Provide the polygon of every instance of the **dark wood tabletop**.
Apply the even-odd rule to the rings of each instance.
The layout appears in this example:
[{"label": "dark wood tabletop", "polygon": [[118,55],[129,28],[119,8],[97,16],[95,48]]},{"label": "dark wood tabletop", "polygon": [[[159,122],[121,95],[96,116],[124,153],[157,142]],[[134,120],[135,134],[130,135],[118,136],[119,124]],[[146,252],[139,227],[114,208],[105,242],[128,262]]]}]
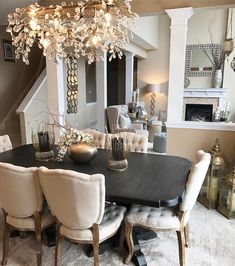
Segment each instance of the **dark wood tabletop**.
[{"label": "dark wood tabletop", "polygon": [[156,207],[165,207],[174,206],[181,202],[181,198],[183,193],[191,165],[190,161],[184,158],[173,156],[162,155],[143,153],[137,153],[131,152],[128,156],[128,167],[125,171],[121,172],[114,171],[107,168],[106,163],[107,162],[105,150],[99,149],[98,154],[90,163],[84,164],[77,164],[66,155],[62,162],[50,161],[47,162],[35,161],[35,151],[32,145],[26,145],[1,153],[0,154],[0,161],[26,167],[36,166],[34,167],[44,166],[50,169],[67,169],[89,174],[99,173],[104,174],[105,178],[106,194],[106,200],[120,203],[133,203],[146,205]]}]

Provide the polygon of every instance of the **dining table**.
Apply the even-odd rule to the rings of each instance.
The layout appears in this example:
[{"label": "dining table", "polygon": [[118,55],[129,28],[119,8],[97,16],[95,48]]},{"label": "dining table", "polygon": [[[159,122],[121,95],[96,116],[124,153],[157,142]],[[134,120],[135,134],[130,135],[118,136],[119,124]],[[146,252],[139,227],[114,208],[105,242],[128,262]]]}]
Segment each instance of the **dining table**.
[{"label": "dining table", "polygon": [[[128,168],[123,171],[116,171],[112,170],[107,167],[107,158],[105,149],[98,149],[98,153],[94,159],[88,163],[76,163],[66,154],[63,160],[59,162],[55,160],[43,161],[39,161],[35,159],[35,150],[32,144],[28,144],[0,153],[0,161],[13,164],[18,166],[29,167],[37,167],[44,166],[50,169],[63,169],[72,170],[88,174],[94,174],[99,173],[105,175],[106,201],[124,205],[139,204],[158,208],[165,207],[171,207],[179,205],[181,203],[191,165],[191,161],[185,158],[176,156],[153,154],[148,153],[130,152],[128,155]],[[135,264],[143,266],[147,264],[139,246],[136,242],[135,249]],[[56,153],[56,146],[54,148]]]}]

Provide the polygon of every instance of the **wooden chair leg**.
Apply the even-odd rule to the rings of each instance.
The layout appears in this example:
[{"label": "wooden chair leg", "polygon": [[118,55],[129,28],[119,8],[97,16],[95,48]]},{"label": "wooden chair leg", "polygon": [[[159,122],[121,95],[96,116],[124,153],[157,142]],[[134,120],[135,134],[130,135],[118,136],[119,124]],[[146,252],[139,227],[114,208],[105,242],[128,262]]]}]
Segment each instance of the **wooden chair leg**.
[{"label": "wooden chair leg", "polygon": [[94,261],[94,266],[99,266],[99,228],[98,224],[93,224],[92,228],[93,240],[93,245],[92,243],[93,247]]},{"label": "wooden chair leg", "polygon": [[2,261],[2,265],[6,265],[7,263],[8,256],[9,250],[9,246],[10,230],[9,226],[6,222],[6,215],[8,215],[4,212],[5,219],[4,220],[4,224],[3,241],[3,252]]},{"label": "wooden chair leg", "polygon": [[134,245],[132,235],[133,226],[125,220],[125,233],[127,244],[128,245],[129,253],[125,261],[125,264],[129,264],[133,256],[134,252]]},{"label": "wooden chair leg", "polygon": [[185,240],[184,229],[180,229],[180,231],[177,231],[178,244],[179,252],[179,258],[180,266],[185,266]]},{"label": "wooden chair leg", "polygon": [[62,236],[61,238],[60,231],[60,225],[58,221],[56,221],[56,241],[55,256],[55,266],[59,266],[60,264],[61,248]]},{"label": "wooden chair leg", "polygon": [[37,262],[37,266],[41,266],[42,264],[42,249],[41,232],[42,234],[41,229],[41,222],[40,213],[38,212],[34,214],[35,230],[36,242],[36,246]]},{"label": "wooden chair leg", "polygon": [[187,224],[184,228],[185,242],[185,246],[188,247],[189,247],[189,224]]},{"label": "wooden chair leg", "polygon": [[125,235],[125,225],[124,220],[121,225],[120,233],[119,246],[119,247],[121,251],[124,247]]}]

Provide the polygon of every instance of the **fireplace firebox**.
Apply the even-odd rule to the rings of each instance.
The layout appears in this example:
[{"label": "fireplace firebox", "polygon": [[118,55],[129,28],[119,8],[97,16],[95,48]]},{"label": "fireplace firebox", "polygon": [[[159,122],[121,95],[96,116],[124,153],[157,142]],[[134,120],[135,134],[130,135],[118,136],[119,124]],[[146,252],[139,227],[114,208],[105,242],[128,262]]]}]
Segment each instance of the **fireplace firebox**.
[{"label": "fireplace firebox", "polygon": [[212,120],[213,109],[213,105],[211,104],[186,104],[185,119],[185,121],[197,121],[201,122],[202,121],[207,122],[211,122]]}]

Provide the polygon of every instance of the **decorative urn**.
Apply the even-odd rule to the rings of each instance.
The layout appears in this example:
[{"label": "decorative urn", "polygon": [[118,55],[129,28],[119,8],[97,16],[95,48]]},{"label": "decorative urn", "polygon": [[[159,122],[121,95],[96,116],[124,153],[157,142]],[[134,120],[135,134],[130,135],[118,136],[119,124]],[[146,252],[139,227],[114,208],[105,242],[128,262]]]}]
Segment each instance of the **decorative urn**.
[{"label": "decorative urn", "polygon": [[68,151],[67,151],[69,156],[74,162],[79,163],[87,163],[89,162],[97,155],[98,151],[95,145],[84,142],[78,142],[72,144],[68,147]]}]

